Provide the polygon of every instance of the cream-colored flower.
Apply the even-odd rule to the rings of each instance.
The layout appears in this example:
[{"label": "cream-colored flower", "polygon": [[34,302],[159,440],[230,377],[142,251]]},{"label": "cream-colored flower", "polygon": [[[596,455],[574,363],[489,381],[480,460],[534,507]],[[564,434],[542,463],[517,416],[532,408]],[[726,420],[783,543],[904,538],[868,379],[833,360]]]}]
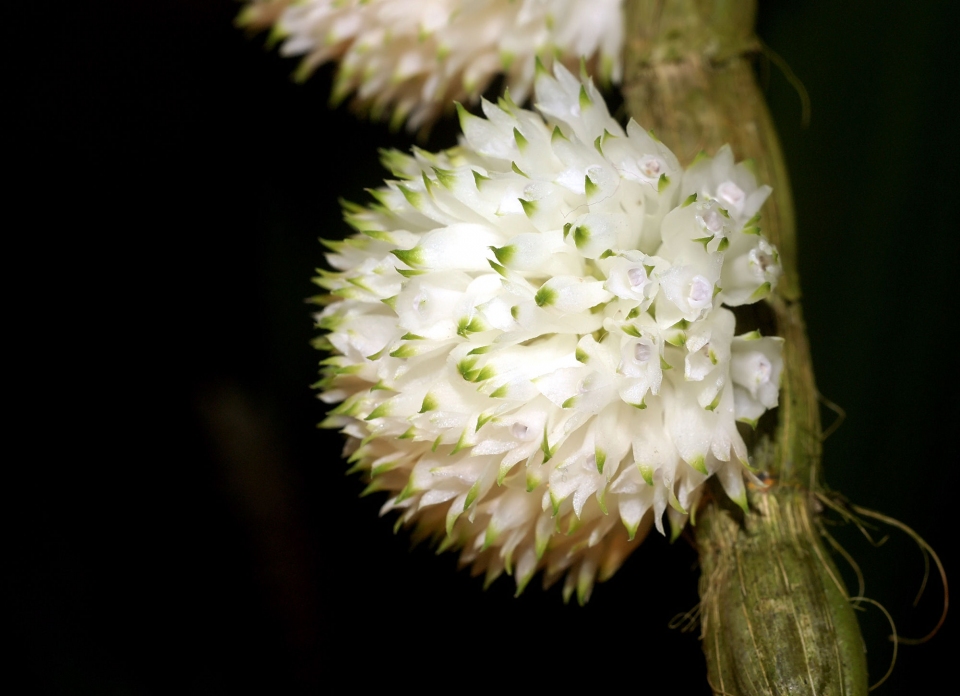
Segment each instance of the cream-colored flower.
[{"label": "cream-colored flower", "polygon": [[[347,207],[347,220],[360,234],[330,245],[330,271],[317,280],[330,294],[318,320],[333,355],[324,361],[321,399],[337,405],[323,424],[347,433],[349,460],[370,476],[370,489],[389,493],[383,512],[393,510],[443,545],[461,548],[461,559],[492,580],[504,571],[515,575],[519,590],[542,568],[547,584],[566,573],[564,595],[586,600],[595,580],[608,577],[653,525],[662,532],[665,512],[675,536],[696,506],[705,480],[715,474],[731,498],[744,506],[748,453],[736,421],[752,422],[776,404],[781,371],[780,340],[751,334],[736,338],[734,314],[722,304],[750,301],[760,284],[776,282],[776,253],[758,232],[756,212],[767,192],[736,167],[723,165],[727,150],[684,173],[671,151],[632,121],[623,129],[611,118],[597,90],[557,65],[554,78],[540,67],[536,79],[537,115],[508,101],[481,104],[485,119],[461,110],[462,145],[440,154],[389,152],[384,161],[397,178],[374,192],[377,204]],[[750,260],[760,246],[768,256],[762,278]]]},{"label": "cream-colored flower", "polygon": [[474,102],[497,74],[504,73],[507,86],[519,103],[525,100],[533,83],[535,55],[548,65],[556,57],[570,65],[586,59],[603,78],[619,82],[622,37],[621,0],[469,0],[307,0],[291,3],[287,0],[252,0],[238,19],[241,24],[258,29],[275,22],[276,38],[282,38],[281,54],[304,57],[297,75],[305,77],[328,60],[340,61],[333,96],[336,101],[354,93],[359,104],[369,107],[375,116],[391,113],[397,125],[405,119],[412,130],[432,120],[453,100]]}]

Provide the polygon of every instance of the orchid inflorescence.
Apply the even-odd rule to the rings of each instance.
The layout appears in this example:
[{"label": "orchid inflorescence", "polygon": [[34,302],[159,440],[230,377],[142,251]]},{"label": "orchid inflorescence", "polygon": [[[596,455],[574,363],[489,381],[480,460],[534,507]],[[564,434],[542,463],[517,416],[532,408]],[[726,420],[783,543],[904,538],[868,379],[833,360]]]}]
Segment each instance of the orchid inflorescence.
[{"label": "orchid inflorescence", "polygon": [[273,41],[279,42],[281,55],[303,57],[296,74],[302,80],[327,61],[339,62],[332,98],[336,103],[352,94],[358,104],[371,110],[373,117],[388,116],[397,127],[405,121],[412,130],[431,123],[454,100],[474,102],[499,73],[520,104],[528,97],[534,76],[534,56],[548,64],[556,59],[573,66],[584,56],[598,75],[615,82],[620,80],[623,34],[621,0],[596,0],[589,3],[569,0],[317,0],[250,0],[238,22],[258,30],[273,25]]},{"label": "orchid inflorescence", "polygon": [[756,302],[770,293],[780,274],[777,250],[761,234],[758,211],[770,192],[725,146],[712,157],[702,156],[684,171],[667,147],[631,120],[624,130],[611,116],[593,83],[556,65],[552,76],[538,61],[535,74],[536,113],[518,107],[508,94],[497,105],[483,100],[481,118],[460,107],[461,145],[443,152],[384,153],[384,162],[396,178],[373,192],[376,203],[346,206],[346,218],[359,234],[329,245],[332,271],[320,271],[322,345],[333,354],[323,362],[322,400],[337,405],[322,424],[346,433],[349,461],[369,477],[369,491],[387,491],[383,512],[395,510],[417,533],[460,550],[461,560],[491,581],[505,571],[515,576],[519,593],[541,568],[547,585],[566,574],[564,596],[586,601],[596,580],[610,576],[654,525],[662,534],[664,513],[676,537],[703,494],[705,480],[714,475],[732,500],[746,507],[745,480],[753,475],[738,421],[752,425],[778,401],[782,340],[753,331],[737,336],[732,307]]}]

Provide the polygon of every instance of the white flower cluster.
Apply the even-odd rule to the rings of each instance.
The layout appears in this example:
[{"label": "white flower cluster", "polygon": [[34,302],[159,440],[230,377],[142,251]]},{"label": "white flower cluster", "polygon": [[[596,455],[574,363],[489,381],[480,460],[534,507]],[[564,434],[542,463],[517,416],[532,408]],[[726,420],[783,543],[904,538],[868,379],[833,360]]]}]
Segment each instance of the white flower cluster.
[{"label": "white flower cluster", "polygon": [[619,82],[622,35],[621,0],[469,0],[306,0],[288,5],[288,0],[253,0],[240,18],[240,23],[259,27],[276,21],[276,33],[283,38],[282,55],[305,56],[298,74],[304,78],[326,61],[339,60],[333,99],[338,101],[355,92],[359,104],[370,106],[375,117],[391,111],[396,124],[408,119],[411,129],[433,120],[442,108],[454,100],[474,101],[498,73],[506,73],[506,83],[517,101],[523,103],[533,83],[535,56],[548,63],[558,56],[569,64],[585,58],[607,79]]},{"label": "white flower cluster", "polygon": [[554,78],[539,65],[536,80],[537,115],[508,101],[481,104],[485,119],[461,111],[461,146],[440,154],[388,152],[384,159],[398,179],[375,191],[376,205],[347,207],[347,221],[361,233],[330,245],[330,271],[316,281],[331,294],[317,322],[329,333],[320,340],[335,354],[324,361],[323,401],[340,403],[323,423],[347,433],[350,461],[370,475],[370,489],[390,492],[384,511],[399,509],[402,523],[417,523],[420,533],[462,549],[461,559],[491,580],[505,570],[514,574],[520,590],[541,567],[547,584],[567,572],[564,595],[586,600],[596,579],[608,577],[654,524],[662,533],[665,510],[676,535],[699,500],[705,479],[715,474],[731,498],[744,506],[748,453],[735,422],[753,423],[777,402],[782,363],[780,338],[735,335],[735,316],[726,307],[755,301],[769,293],[780,273],[777,252],[759,232],[757,212],[770,191],[723,147],[714,158],[703,157],[684,173],[671,151],[631,120],[625,131],[613,120],[594,86],[557,66]]}]

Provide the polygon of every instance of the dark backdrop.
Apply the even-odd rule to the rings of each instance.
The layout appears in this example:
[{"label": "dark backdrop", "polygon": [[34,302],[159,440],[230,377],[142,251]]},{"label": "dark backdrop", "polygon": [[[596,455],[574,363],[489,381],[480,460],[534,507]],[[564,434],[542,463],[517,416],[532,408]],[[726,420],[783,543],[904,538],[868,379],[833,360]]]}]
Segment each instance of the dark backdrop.
[{"label": "dark backdrop", "polygon": [[[454,690],[476,684],[497,689],[528,681],[552,690],[583,681],[597,690],[629,683],[638,691],[707,694],[697,637],[667,628],[672,617],[696,605],[696,555],[687,543],[651,538],[584,608],[563,605],[558,591],[533,588],[514,600],[509,579],[486,591],[449,556],[415,548],[378,513],[378,496],[358,500],[361,481],[343,475],[339,436],[314,429],[324,412],[309,388],[319,356],[310,348],[311,269],[323,263],[317,237],[343,235],[337,197],[359,200],[383,178],[377,147],[410,147],[411,139],[326,106],[331,70],[298,87],[288,79],[294,66],[231,27],[238,5],[228,0],[157,0],[54,7],[21,28],[31,43],[9,65],[17,127],[10,132],[18,183],[9,188],[10,235],[28,251],[11,253],[14,373],[10,433],[8,625],[16,640],[15,665],[40,692],[70,694],[310,692],[338,683]],[[826,482],[855,501],[904,521],[933,543],[956,578],[958,556],[948,548],[957,465],[956,350],[958,251],[955,6],[954,2],[762,2],[759,35],[791,65],[810,93],[813,119],[802,129],[799,98],[776,68],[757,61],[783,139],[797,202],[805,307],[820,390],[847,411],[846,423],[826,442]],[[941,588],[934,578],[918,610],[909,606],[924,574],[921,553],[898,531],[878,550],[843,528],[837,533],[865,570],[867,593],[890,609],[902,634],[921,635],[937,621]],[[955,615],[930,645],[902,648],[894,676],[877,694],[913,694],[948,677],[948,650],[956,640]],[[873,675],[884,673],[891,650],[883,615],[872,609],[862,617]],[[449,123],[436,128],[428,143],[432,150],[455,142]]]}]

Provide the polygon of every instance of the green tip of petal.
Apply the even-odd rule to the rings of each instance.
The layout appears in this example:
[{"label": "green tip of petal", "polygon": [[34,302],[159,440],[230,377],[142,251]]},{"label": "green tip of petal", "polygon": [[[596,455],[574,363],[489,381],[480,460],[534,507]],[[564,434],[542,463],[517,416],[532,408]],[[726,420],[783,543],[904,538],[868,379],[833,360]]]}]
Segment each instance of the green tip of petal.
[{"label": "green tip of petal", "polygon": [[534,298],[537,305],[541,307],[553,305],[557,298],[557,292],[543,285],[537,292]]},{"label": "green tip of petal", "polygon": [[464,501],[463,511],[467,511],[474,502],[479,494],[480,486],[480,480],[477,480],[470,488]]},{"label": "green tip of petal", "polygon": [[368,496],[373,493],[385,490],[384,486],[385,485],[378,480],[374,480],[363,489],[359,495],[360,498]]},{"label": "green tip of petal", "polygon": [[486,381],[495,377],[497,373],[495,369],[492,365],[488,364],[483,367],[477,374],[472,381],[477,383]]},{"label": "green tip of petal", "polygon": [[661,174],[657,184],[658,192],[662,192],[666,188],[669,186],[670,181],[666,174]]},{"label": "green tip of petal", "polygon": [[520,202],[525,214],[529,217],[533,216],[537,209],[537,205],[536,201],[531,201],[519,198],[519,202]]},{"label": "green tip of petal", "polygon": [[599,187],[593,182],[588,173],[585,177],[584,187],[586,196],[589,198],[596,194],[599,189]]},{"label": "green tip of petal", "polygon": [[544,454],[544,463],[550,460],[555,452],[553,448],[550,447],[548,439],[548,435],[546,427],[544,427],[543,437],[541,445],[541,448]]},{"label": "green tip of petal", "polygon": [[475,432],[479,431],[484,425],[495,417],[495,413],[481,413],[478,417]]},{"label": "green tip of petal", "polygon": [[490,523],[487,527],[484,535],[484,539],[481,552],[487,550],[491,545],[495,543],[499,535],[499,531]]},{"label": "green tip of petal", "polygon": [[603,469],[605,462],[606,454],[603,450],[599,448],[595,448],[595,457],[598,473],[603,473]]},{"label": "green tip of petal", "polygon": [[669,504],[677,511],[684,515],[688,514],[687,512],[680,503],[672,489],[668,488],[669,500]]},{"label": "green tip of petal", "polygon": [[468,359],[466,358],[461,360],[457,364],[457,368],[462,378],[468,381],[472,381],[478,371],[474,370],[476,359]]},{"label": "green tip of petal", "polygon": [[501,463],[498,470],[497,483],[498,486],[502,486],[503,482],[508,474],[516,464],[507,464]]},{"label": "green tip of petal", "polygon": [[[421,208],[423,204],[422,194],[421,193],[403,185],[398,185],[398,189],[400,190],[404,197],[410,205],[417,209]],[[425,174],[423,179],[426,179]]]},{"label": "green tip of petal", "polygon": [[728,238],[725,237],[721,239],[718,245],[717,251],[722,252],[726,251],[730,247],[730,243]]},{"label": "green tip of petal", "polygon": [[518,128],[514,127],[513,132],[514,139],[521,153],[524,152],[528,144],[528,141],[519,130]]},{"label": "green tip of petal", "polygon": [[697,201],[698,193],[693,193],[685,199],[681,206],[682,207],[686,207],[693,203]]},{"label": "green tip of petal", "polygon": [[448,189],[452,188],[456,181],[456,175],[454,171],[433,167],[433,170],[439,183],[443,186]]},{"label": "green tip of petal", "polygon": [[416,492],[413,481],[413,476],[412,473],[405,487],[396,498],[396,502],[401,502],[409,498]]},{"label": "green tip of petal", "polygon": [[705,464],[705,459],[703,455],[698,455],[689,463],[692,468],[701,473],[705,475],[709,475],[708,471]]},{"label": "green tip of petal", "polygon": [[755,302],[765,298],[769,295],[772,287],[770,282],[766,282],[759,286],[752,294],[749,299],[750,302]]},{"label": "green tip of petal", "polygon": [[653,467],[649,465],[638,464],[638,468],[643,479],[648,485],[653,485]]},{"label": "green tip of petal", "polygon": [[397,467],[399,463],[398,461],[391,461],[379,465],[371,469],[370,474],[371,477],[376,477]]},{"label": "green tip of petal", "polygon": [[407,250],[394,250],[390,252],[400,260],[400,261],[409,266],[414,267],[421,265],[423,261],[422,249],[418,247]]},{"label": "green tip of petal", "polygon": [[461,435],[457,442],[451,451],[451,455],[457,453],[467,447],[472,446],[472,443],[468,440],[467,436],[467,432],[465,429],[461,434]]},{"label": "green tip of petal", "polygon": [[488,328],[481,318],[477,315],[472,317],[461,317],[458,322],[457,329],[457,334],[465,338],[474,333],[482,332]]},{"label": "green tip of petal", "polygon": [[578,399],[578,396],[572,396],[567,399],[562,403],[561,408],[566,409],[574,407]]},{"label": "green tip of petal", "polygon": [[529,178],[518,166],[515,162],[511,162],[511,169],[516,173],[525,178]]},{"label": "green tip of petal", "polygon": [[714,411],[720,403],[721,397],[721,393],[718,393],[710,404],[705,407],[705,410],[710,411]]},{"label": "green tip of petal", "polygon": [[480,190],[482,182],[490,180],[490,178],[482,174],[475,170],[471,170],[475,181],[475,185],[478,190]]},{"label": "green tip of petal", "polygon": [[580,225],[573,229],[573,234],[574,242],[577,248],[580,249],[588,243],[591,236],[590,229],[585,225]]},{"label": "green tip of petal", "polygon": [[[395,521],[393,528],[393,532],[395,535],[399,533],[401,529],[404,525],[405,519],[401,516]],[[417,532],[420,532],[422,535],[422,527],[418,524],[414,531],[414,543],[418,543],[423,537],[417,538]]]},{"label": "green tip of petal", "polygon": [[437,398],[432,394],[428,393],[424,398],[419,413],[425,413],[436,409],[439,404]]},{"label": "green tip of petal", "polygon": [[685,345],[686,339],[685,334],[681,331],[679,331],[664,339],[666,342],[676,347],[681,347]]},{"label": "green tip of petal", "polygon": [[671,529],[670,538],[670,543],[675,542],[682,532],[684,526],[672,517],[668,517],[668,521]]},{"label": "green tip of petal", "polygon": [[[298,64],[291,77],[294,82],[300,84],[305,83],[313,73],[316,67],[308,61],[304,60]],[[336,107],[351,90],[344,91],[342,87],[334,90],[331,96],[331,105]],[[337,101],[334,102],[335,97]]]},{"label": "green tip of petal", "polygon": [[568,223],[570,222],[564,224],[563,229],[563,238],[566,239],[572,227],[572,223]]},{"label": "green tip of petal", "polygon": [[365,419],[368,421],[387,416],[390,414],[390,401],[385,401],[377,406]]},{"label": "green tip of petal", "polygon": [[594,146],[599,154],[603,155],[602,144],[603,136],[598,136],[594,142]]},{"label": "green tip of petal", "polygon": [[517,578],[517,587],[515,592],[514,597],[518,597],[522,594],[532,578],[534,574],[535,568],[527,573]]},{"label": "green tip of petal", "polygon": [[445,522],[445,527],[447,538],[453,539],[453,535],[452,533],[456,522],[462,513],[462,511],[457,511],[452,505],[447,514]]},{"label": "green tip of petal", "polygon": [[575,358],[578,362],[585,363],[588,361],[589,357],[587,353],[578,346],[575,351]]},{"label": "green tip of petal", "polygon": [[509,389],[507,383],[499,387],[493,391],[490,395],[491,398],[506,398],[508,394]]},{"label": "green tip of petal", "polygon": [[456,539],[448,532],[439,543],[435,552],[438,556],[448,550],[455,545]]},{"label": "green tip of petal", "polygon": [[583,607],[589,600],[592,590],[594,582],[594,577],[587,576],[579,579],[577,586],[577,599],[579,606]]},{"label": "green tip of petal", "polygon": [[587,92],[585,85],[581,85],[579,95],[579,104],[582,111],[594,105],[590,97]]},{"label": "green tip of petal", "polygon": [[558,126],[555,125],[554,129],[551,135],[551,142],[553,143],[559,140],[569,140],[563,133]]},{"label": "green tip of petal", "polygon": [[406,343],[389,353],[390,357],[401,358],[408,358],[413,357],[417,354],[417,350],[411,343]]},{"label": "green tip of petal", "polygon": [[468,118],[472,116],[464,106],[458,101],[454,101],[461,129],[464,130]]},{"label": "green tip of petal", "polygon": [[[529,469],[526,476],[526,491],[531,492],[537,488],[542,482],[542,478],[531,471]],[[546,548],[546,540],[544,540],[543,547]]]}]

